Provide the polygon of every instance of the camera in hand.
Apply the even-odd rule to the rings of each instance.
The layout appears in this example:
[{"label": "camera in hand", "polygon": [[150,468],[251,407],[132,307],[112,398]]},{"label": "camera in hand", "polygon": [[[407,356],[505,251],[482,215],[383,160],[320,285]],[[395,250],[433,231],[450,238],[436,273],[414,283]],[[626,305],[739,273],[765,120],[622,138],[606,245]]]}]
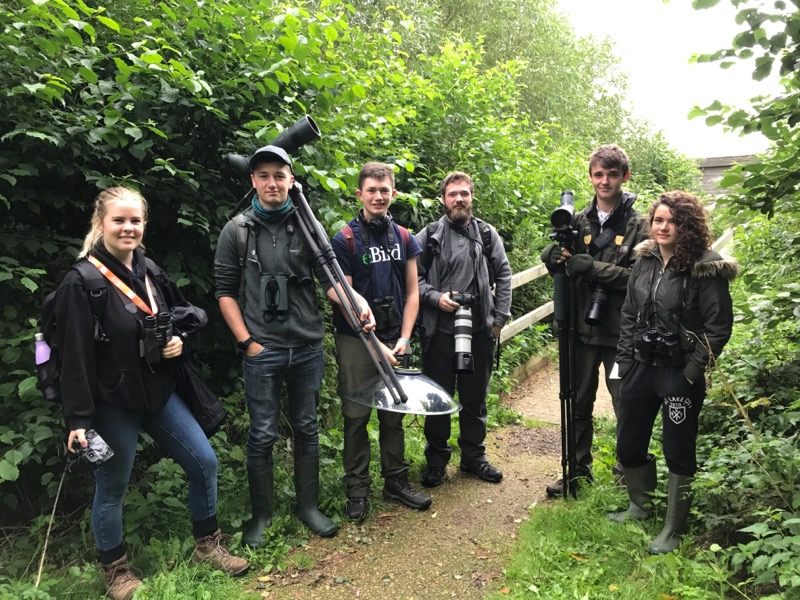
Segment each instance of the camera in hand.
[{"label": "camera in hand", "polygon": [[589,303],[589,308],[585,317],[585,323],[591,326],[599,326],[605,313],[606,307],[608,303],[608,294],[606,288],[601,285],[597,285],[592,292]]},{"label": "camera in hand", "polygon": [[457,303],[463,307],[465,306],[468,307],[473,306],[478,304],[478,298],[476,294],[468,293],[451,293],[451,300]]},{"label": "camera in hand", "polygon": [[460,305],[455,313],[454,332],[455,353],[453,357],[453,372],[458,373],[474,373],[473,357],[471,352],[472,336],[472,311],[471,306],[479,304],[477,295],[469,293],[451,293],[450,299]]},{"label": "camera in hand", "polygon": [[398,327],[398,323],[394,297],[388,296],[383,298],[373,299],[372,306],[376,324],[375,328],[377,332],[382,333]]},{"label": "camera in hand", "polygon": [[172,337],[173,333],[173,329],[172,316],[167,312],[162,312],[155,316],[146,316],[144,320],[142,347],[143,345],[143,355],[149,364],[156,364],[160,362],[161,358],[161,349],[165,347]]},{"label": "camera in hand", "polygon": [[79,461],[87,464],[95,469],[114,456],[114,451],[95,430],[90,429],[85,432],[85,437],[87,441],[87,447],[83,448],[77,438],[73,442],[73,446]]},{"label": "camera in hand", "polygon": [[678,342],[676,334],[671,330],[661,330],[657,328],[650,328],[644,332],[636,342],[635,346],[635,350],[644,362],[653,366],[684,366],[683,352]]}]

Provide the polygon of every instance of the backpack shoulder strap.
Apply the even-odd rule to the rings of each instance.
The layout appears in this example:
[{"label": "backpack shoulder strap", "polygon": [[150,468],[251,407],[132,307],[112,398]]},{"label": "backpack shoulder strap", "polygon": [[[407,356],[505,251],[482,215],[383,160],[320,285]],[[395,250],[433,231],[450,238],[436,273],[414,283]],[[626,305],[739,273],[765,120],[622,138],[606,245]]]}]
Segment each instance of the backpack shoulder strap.
[{"label": "backpack shoulder strap", "polygon": [[487,257],[491,256],[492,245],[492,241],[491,228],[486,222],[476,218],[481,238],[481,242],[483,247],[483,254],[487,256]]},{"label": "backpack shoulder strap", "polygon": [[238,259],[241,272],[240,278],[239,295],[240,299],[244,296],[245,282],[244,271],[250,232],[250,227],[243,214],[239,213],[233,217],[235,239],[236,252]]},{"label": "backpack shoulder strap", "polygon": [[403,245],[406,247],[408,246],[410,238],[410,234],[407,228],[397,224],[398,229],[399,229]]},{"label": "backpack shoulder strap", "polygon": [[345,224],[340,230],[340,234],[341,233],[345,239],[348,248],[351,254],[354,254],[355,248],[355,243],[351,226],[349,224]]},{"label": "backpack shoulder strap", "polygon": [[240,213],[231,218],[235,226],[235,235],[236,249],[240,267],[243,266],[246,258],[248,239],[248,232],[249,228],[245,221],[242,213]]},{"label": "backpack shoulder strap", "polygon": [[486,260],[489,278],[490,288],[494,288],[495,282],[495,271],[492,256],[492,237],[490,225],[481,219],[475,218],[477,223],[481,239],[482,250]]},{"label": "backpack shoulder strap", "polygon": [[83,287],[87,294],[94,317],[99,321],[102,321],[105,315],[107,300],[107,287],[105,279],[101,272],[92,264],[87,261],[80,261],[73,266],[79,273],[83,283]]},{"label": "backpack shoulder strap", "polygon": [[434,256],[439,254],[439,243],[432,238],[438,232],[440,225],[439,221],[434,222],[430,223],[426,226],[426,244],[427,248],[426,259],[424,263],[426,271],[428,271],[433,262]]}]

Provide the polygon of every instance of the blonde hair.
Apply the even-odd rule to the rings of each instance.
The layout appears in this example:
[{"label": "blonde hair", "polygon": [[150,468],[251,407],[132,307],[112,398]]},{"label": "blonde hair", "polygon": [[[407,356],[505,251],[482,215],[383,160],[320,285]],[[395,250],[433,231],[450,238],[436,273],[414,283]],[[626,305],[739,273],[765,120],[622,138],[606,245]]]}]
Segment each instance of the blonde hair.
[{"label": "blonde hair", "polygon": [[90,229],[84,239],[82,248],[78,256],[81,259],[91,252],[95,245],[99,242],[103,235],[102,226],[102,222],[106,214],[108,204],[118,201],[127,200],[135,200],[141,203],[144,222],[146,225],[148,213],[148,204],[144,197],[136,191],[121,186],[117,186],[101,191],[97,196],[94,203],[94,211],[92,216]]}]

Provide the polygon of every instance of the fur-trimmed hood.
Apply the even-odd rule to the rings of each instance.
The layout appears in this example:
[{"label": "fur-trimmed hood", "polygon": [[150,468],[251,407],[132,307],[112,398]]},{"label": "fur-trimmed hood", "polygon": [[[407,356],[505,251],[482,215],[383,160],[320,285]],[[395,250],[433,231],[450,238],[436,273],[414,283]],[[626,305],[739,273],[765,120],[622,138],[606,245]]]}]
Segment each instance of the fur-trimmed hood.
[{"label": "fur-trimmed hood", "polygon": [[[735,259],[720,254],[711,250],[706,250],[700,258],[692,267],[692,277],[699,278],[719,276],[731,282],[738,275],[739,269],[739,264]],[[634,250],[637,257],[644,257],[653,255],[657,248],[657,241],[650,239],[637,245]]]}]

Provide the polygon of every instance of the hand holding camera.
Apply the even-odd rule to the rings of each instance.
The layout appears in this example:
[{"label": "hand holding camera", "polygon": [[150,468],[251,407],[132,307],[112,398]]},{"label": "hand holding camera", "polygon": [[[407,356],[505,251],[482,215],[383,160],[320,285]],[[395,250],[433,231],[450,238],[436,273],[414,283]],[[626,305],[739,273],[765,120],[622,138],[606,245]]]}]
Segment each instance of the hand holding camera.
[{"label": "hand holding camera", "polygon": [[[85,438],[87,446],[83,447],[79,438],[81,429],[71,433],[73,451],[76,456],[78,461],[88,464],[91,468],[95,469],[114,456],[114,451],[94,429],[85,430]],[[72,437],[72,433],[77,434]]]}]

